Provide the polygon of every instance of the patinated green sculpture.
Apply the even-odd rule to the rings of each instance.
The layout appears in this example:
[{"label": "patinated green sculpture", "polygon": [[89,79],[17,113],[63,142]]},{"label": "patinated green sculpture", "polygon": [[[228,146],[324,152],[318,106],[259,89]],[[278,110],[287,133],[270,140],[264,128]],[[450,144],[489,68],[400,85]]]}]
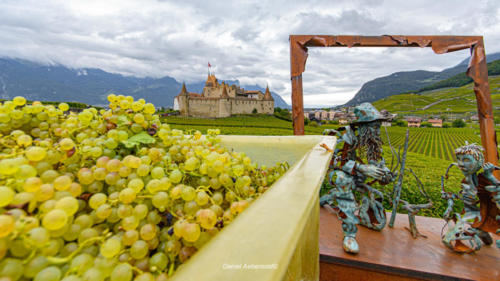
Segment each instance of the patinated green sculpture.
[{"label": "patinated green sculpture", "polygon": [[[386,226],[386,214],[382,204],[383,193],[371,186],[375,182],[385,185],[393,181],[394,175],[386,165],[382,155],[382,141],[380,135],[380,122],[386,119],[369,103],[364,103],[353,109],[357,119],[348,126],[341,128],[344,134],[334,130],[325,131],[329,134],[335,134],[339,136],[339,143],[344,142],[342,150],[337,150],[332,165],[332,170],[329,174],[329,182],[333,187],[328,194],[321,197],[320,205],[328,204],[333,206],[342,222],[342,227],[344,235],[343,247],[346,252],[353,253],[359,253],[359,247],[356,240],[357,226],[359,224],[375,230],[380,230]],[[359,203],[356,199],[355,193],[359,194]]]},{"label": "patinated green sculpture", "polygon": [[[447,221],[448,229],[442,236],[443,243],[452,250],[463,253],[473,252],[479,250],[483,244],[489,245],[493,242],[489,232],[497,232],[500,227],[500,181],[495,178],[493,174],[494,169],[499,169],[490,163],[484,163],[483,147],[473,144],[467,144],[455,150],[456,162],[451,164],[442,178],[442,198],[447,200],[448,205],[443,217]],[[460,194],[455,194],[444,191],[444,179],[446,179],[449,171],[452,166],[457,166],[462,172],[465,178],[462,180]],[[461,213],[452,213],[455,200],[459,200],[463,202],[464,207]],[[484,173],[479,173],[482,167]],[[500,247],[499,240],[496,245]],[[454,225],[450,222],[454,221]]]}]

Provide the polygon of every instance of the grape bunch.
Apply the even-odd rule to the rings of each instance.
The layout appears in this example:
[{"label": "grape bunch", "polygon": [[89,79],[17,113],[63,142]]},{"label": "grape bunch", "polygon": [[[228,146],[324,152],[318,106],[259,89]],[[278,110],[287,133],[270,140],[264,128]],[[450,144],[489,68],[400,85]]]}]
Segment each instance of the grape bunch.
[{"label": "grape bunch", "polygon": [[57,107],[36,102],[28,103],[22,96],[0,103],[0,280],[72,281],[85,280],[136,280],[140,281],[165,280],[183,263],[246,208],[289,168],[287,163],[278,163],[272,167],[259,166],[243,153],[234,152],[220,145],[219,130],[208,130],[206,137],[198,131],[185,132],[171,128],[160,120],[153,104],[127,96],[110,94],[108,98],[109,109],[88,108],[78,113],[71,111],[67,103],[60,103]]}]

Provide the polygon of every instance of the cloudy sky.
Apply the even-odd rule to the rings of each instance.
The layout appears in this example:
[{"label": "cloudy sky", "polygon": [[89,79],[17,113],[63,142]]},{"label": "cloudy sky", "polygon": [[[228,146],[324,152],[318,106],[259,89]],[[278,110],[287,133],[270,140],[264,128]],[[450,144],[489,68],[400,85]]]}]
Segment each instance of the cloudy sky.
[{"label": "cloudy sky", "polygon": [[[220,1],[193,0],[173,1],[134,0],[87,0],[83,1],[59,0],[0,0],[0,56],[27,59],[47,63],[59,63],[73,68],[92,67],[127,75],[160,77],[167,75],[181,81],[194,82],[206,78],[207,62],[212,63],[219,79],[238,79],[244,85],[268,85],[290,103],[289,34],[323,34],[376,35],[390,34],[425,35],[483,35],[487,53],[500,52],[500,5],[498,1],[429,0],[417,1],[378,0],[318,1]],[[435,56],[430,49],[344,48],[311,48],[304,78],[305,106],[341,104],[350,99],[366,81],[398,71],[422,69],[439,70],[453,66],[469,56],[467,51]]]}]

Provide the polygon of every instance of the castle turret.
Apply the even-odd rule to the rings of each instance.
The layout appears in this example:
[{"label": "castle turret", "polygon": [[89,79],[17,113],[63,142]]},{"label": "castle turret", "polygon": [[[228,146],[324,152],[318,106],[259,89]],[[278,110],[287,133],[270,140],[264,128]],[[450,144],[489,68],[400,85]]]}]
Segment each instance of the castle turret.
[{"label": "castle turret", "polygon": [[180,94],[179,93],[179,97],[181,95],[188,96],[188,94],[184,81],[182,87]]},{"label": "castle turret", "polygon": [[223,89],[222,90],[221,98],[229,98],[229,96],[227,92],[226,84],[223,81],[222,86]]},{"label": "castle turret", "polygon": [[269,90],[269,88],[267,85],[266,90],[264,96],[264,100],[271,101],[271,100],[274,101],[274,100]]},{"label": "castle turret", "polygon": [[177,97],[176,97],[179,109],[181,115],[186,116],[190,115],[189,114],[189,95],[186,88],[185,83],[183,83],[181,91]]}]

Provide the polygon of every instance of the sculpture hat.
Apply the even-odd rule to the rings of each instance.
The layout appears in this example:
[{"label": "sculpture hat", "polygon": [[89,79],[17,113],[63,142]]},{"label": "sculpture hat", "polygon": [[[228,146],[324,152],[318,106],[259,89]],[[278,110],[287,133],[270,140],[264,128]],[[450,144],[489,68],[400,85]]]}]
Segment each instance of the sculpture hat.
[{"label": "sculpture hat", "polygon": [[366,102],[359,105],[354,108],[354,113],[357,118],[358,119],[351,123],[353,124],[366,123],[375,121],[380,120],[387,120],[388,118],[384,116],[370,103]]}]

